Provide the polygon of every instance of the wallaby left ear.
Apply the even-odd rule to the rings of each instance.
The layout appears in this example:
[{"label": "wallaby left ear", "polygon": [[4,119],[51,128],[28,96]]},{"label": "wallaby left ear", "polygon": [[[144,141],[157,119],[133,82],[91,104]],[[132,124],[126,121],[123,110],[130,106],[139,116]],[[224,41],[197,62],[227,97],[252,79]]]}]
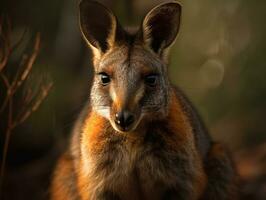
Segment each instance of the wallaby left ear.
[{"label": "wallaby left ear", "polygon": [[181,11],[181,6],[179,3],[175,2],[168,2],[170,3],[165,3],[158,6],[151,10],[146,16],[143,21],[142,28],[142,34],[143,42],[147,45],[156,53],[160,54],[163,50],[171,45],[174,41],[178,33],[180,25]]}]

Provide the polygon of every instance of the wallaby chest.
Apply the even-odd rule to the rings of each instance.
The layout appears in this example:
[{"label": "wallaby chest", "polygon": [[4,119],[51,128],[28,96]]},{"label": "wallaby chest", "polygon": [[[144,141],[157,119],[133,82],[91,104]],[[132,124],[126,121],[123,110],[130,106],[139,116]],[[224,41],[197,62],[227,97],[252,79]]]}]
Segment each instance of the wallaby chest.
[{"label": "wallaby chest", "polygon": [[[137,138],[139,139],[114,138],[105,145],[105,150],[96,156],[99,157],[93,160],[97,160],[96,166],[93,167],[94,171],[92,172],[93,176],[103,176],[98,180],[104,181],[104,185],[101,186],[119,195],[120,199],[155,199],[162,199],[167,191],[172,188],[175,188],[181,181],[183,186],[187,179],[191,179],[183,173],[184,169],[191,168],[189,161],[182,159],[186,154],[185,150],[172,148],[167,142],[167,136],[170,141],[172,139],[170,134],[158,129],[157,132],[148,132],[145,137]],[[169,135],[163,137],[161,135]]]}]

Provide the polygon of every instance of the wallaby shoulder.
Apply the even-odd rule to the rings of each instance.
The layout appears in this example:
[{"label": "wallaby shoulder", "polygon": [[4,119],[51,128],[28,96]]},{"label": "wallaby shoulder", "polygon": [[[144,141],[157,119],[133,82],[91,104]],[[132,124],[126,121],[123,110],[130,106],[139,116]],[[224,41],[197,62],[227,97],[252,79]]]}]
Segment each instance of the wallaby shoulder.
[{"label": "wallaby shoulder", "polygon": [[186,115],[192,128],[195,139],[196,144],[202,158],[204,158],[208,152],[210,148],[212,141],[207,129],[201,117],[197,111],[194,106],[181,89],[174,86],[173,87],[173,88],[175,92],[176,98],[180,103],[182,107],[183,113],[185,115]]}]

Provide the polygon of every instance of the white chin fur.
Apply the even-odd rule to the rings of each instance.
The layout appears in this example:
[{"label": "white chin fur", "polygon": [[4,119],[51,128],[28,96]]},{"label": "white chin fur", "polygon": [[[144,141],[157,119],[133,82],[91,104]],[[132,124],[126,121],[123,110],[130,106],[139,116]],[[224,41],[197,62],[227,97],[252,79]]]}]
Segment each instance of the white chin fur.
[{"label": "white chin fur", "polygon": [[97,108],[96,112],[103,117],[109,120],[110,118],[110,108],[108,107],[100,107],[102,108]]}]

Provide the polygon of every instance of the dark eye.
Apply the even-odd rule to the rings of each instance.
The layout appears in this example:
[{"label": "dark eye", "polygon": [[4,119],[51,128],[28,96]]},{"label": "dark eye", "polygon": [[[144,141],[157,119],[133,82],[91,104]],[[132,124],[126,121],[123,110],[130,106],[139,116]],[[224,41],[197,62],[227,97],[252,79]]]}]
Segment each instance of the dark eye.
[{"label": "dark eye", "polygon": [[147,85],[154,87],[156,85],[158,77],[158,75],[154,74],[149,74],[151,75],[147,75],[144,80]]},{"label": "dark eye", "polygon": [[109,84],[111,80],[109,75],[103,72],[101,73],[99,73],[102,85],[104,85],[104,86]]}]

